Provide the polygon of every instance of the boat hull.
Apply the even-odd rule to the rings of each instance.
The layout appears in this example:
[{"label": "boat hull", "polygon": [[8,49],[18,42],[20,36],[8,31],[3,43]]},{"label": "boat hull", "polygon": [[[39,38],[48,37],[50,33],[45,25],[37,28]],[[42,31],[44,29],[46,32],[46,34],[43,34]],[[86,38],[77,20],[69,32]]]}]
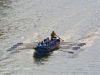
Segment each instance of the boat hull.
[{"label": "boat hull", "polygon": [[60,43],[60,41],[57,41],[56,44],[50,47],[46,48],[35,48],[36,53],[37,57],[40,57],[46,54],[49,54],[54,51],[59,49]]}]

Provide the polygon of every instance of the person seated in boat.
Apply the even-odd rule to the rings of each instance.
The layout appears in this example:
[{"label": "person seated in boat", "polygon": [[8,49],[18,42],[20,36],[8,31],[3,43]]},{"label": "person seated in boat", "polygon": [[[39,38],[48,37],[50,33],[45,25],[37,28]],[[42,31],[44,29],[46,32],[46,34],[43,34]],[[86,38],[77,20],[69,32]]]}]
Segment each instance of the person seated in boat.
[{"label": "person seated in boat", "polygon": [[52,39],[49,43],[49,47],[53,46],[53,41]]},{"label": "person seated in boat", "polygon": [[44,39],[44,43],[45,43],[47,39]]},{"label": "person seated in boat", "polygon": [[41,41],[40,43],[39,41],[38,46],[41,45]]},{"label": "person seated in boat", "polygon": [[37,47],[40,48],[41,47],[42,49],[44,42],[42,41],[40,42],[39,42]]},{"label": "person seated in boat", "polygon": [[51,39],[56,38],[56,34],[53,30],[51,34]]},{"label": "person seated in boat", "polygon": [[57,39],[56,38],[53,38],[53,43],[55,46]]},{"label": "person seated in boat", "polygon": [[47,47],[49,47],[49,42],[46,43]]},{"label": "person seated in boat", "polygon": [[48,36],[47,38],[47,42],[49,42],[50,41]]},{"label": "person seated in boat", "polygon": [[48,38],[47,36],[46,43],[49,42],[50,42],[49,37]]},{"label": "person seated in boat", "polygon": [[45,43],[42,41],[41,44],[42,45]]},{"label": "person seated in boat", "polygon": [[42,48],[42,45],[39,41],[37,48]]},{"label": "person seated in boat", "polygon": [[44,38],[44,43],[46,43],[50,41],[48,36],[45,40]]},{"label": "person seated in boat", "polygon": [[49,42],[45,42],[47,43],[43,43],[42,48],[49,48]]},{"label": "person seated in boat", "polygon": [[44,43],[43,46],[44,49],[46,47],[46,43]]}]

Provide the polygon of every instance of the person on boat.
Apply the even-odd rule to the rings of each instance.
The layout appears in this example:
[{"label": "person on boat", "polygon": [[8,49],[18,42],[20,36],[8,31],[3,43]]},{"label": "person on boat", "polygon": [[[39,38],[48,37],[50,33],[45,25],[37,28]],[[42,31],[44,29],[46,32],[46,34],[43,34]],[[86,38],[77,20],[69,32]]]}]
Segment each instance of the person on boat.
[{"label": "person on boat", "polygon": [[39,41],[38,46],[41,45],[41,41],[40,43]]},{"label": "person on boat", "polygon": [[41,44],[42,45],[45,43],[42,41]]},{"label": "person on boat", "polygon": [[45,42],[43,45],[43,48],[47,48],[45,47],[47,46]]},{"label": "person on boat", "polygon": [[50,37],[47,37],[47,41],[50,41],[49,38]]},{"label": "person on boat", "polygon": [[55,45],[57,40],[55,37],[53,40],[53,44]]},{"label": "person on boat", "polygon": [[49,41],[49,37],[48,36],[45,40],[44,38],[44,43],[47,43]]},{"label": "person on boat", "polygon": [[49,43],[49,47],[53,46],[53,42],[52,39]]},{"label": "person on boat", "polygon": [[37,48],[42,48],[42,46],[40,42],[39,41]]},{"label": "person on boat", "polygon": [[53,30],[51,34],[51,39],[56,38],[56,34]]}]

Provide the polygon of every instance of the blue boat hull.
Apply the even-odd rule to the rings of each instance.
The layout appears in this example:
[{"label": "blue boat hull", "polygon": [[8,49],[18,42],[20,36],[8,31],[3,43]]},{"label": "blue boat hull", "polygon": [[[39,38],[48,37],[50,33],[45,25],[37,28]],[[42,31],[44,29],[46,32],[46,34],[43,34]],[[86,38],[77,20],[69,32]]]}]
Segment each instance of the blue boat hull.
[{"label": "blue boat hull", "polygon": [[56,44],[50,47],[46,48],[35,48],[35,50],[38,58],[39,57],[40,57],[46,54],[49,54],[54,51],[58,49],[59,49],[60,43],[60,41],[57,41]]}]

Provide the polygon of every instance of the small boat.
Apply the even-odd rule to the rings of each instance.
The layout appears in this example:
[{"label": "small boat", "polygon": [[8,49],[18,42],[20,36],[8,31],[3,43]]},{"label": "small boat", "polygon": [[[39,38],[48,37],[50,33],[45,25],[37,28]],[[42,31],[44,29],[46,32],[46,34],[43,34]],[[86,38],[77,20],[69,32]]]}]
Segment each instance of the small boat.
[{"label": "small boat", "polygon": [[[44,55],[49,54],[54,51],[58,49],[59,49],[60,43],[60,39],[56,39],[55,43],[54,41],[53,43],[52,41],[54,40],[48,40],[50,41],[48,45],[47,46],[41,45],[43,46],[38,46],[38,45],[34,48],[36,53],[37,57],[40,57]],[[51,42],[52,42],[52,43],[53,44],[49,45]]]}]

